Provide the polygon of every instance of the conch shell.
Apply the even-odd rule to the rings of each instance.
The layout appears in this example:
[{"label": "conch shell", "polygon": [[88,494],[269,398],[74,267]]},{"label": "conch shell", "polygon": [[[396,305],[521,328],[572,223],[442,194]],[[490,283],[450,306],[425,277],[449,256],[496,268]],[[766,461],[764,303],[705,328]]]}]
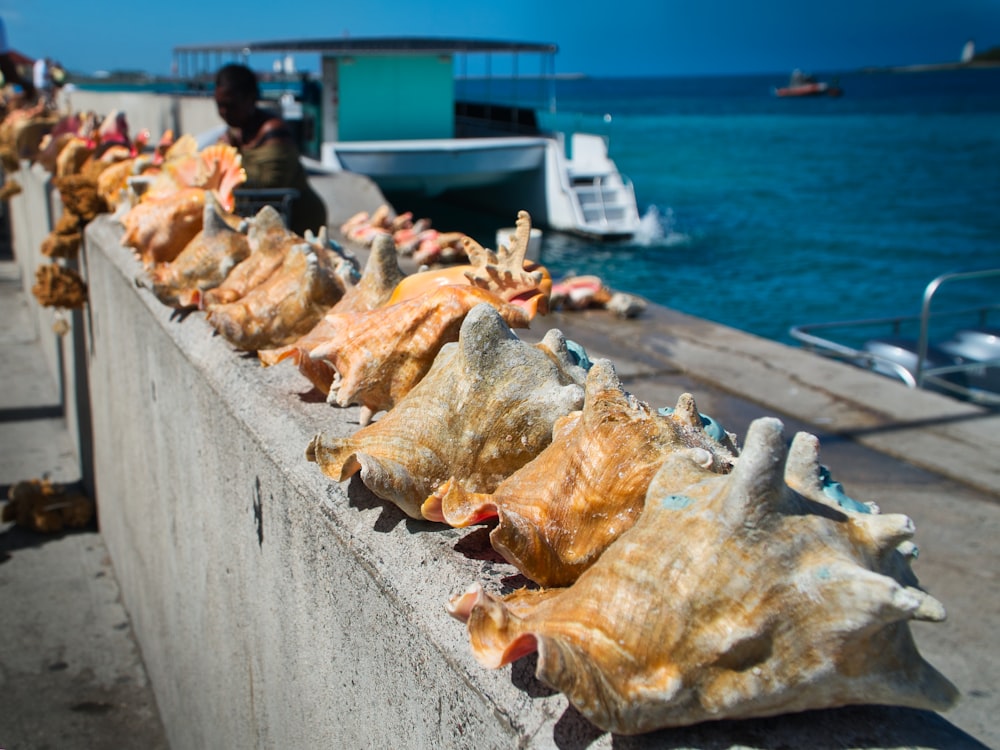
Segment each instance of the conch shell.
[{"label": "conch shell", "polygon": [[193,238],[201,231],[206,191],[200,188],[189,188],[172,192],[161,199],[144,201],[132,207],[120,219],[126,230],[121,240],[122,244],[135,250],[147,269],[154,264],[173,261]]},{"label": "conch shell", "polygon": [[632,734],[715,719],[758,717],[813,709],[872,703],[940,710],[953,704],[956,688],[919,655],[908,627],[908,620],[942,621],[944,606],[917,587],[908,559],[914,527],[907,516],[858,513],[842,509],[819,492],[807,498],[792,491],[786,483],[816,487],[813,436],[796,436],[789,462],[779,420],[759,419],[750,426],[743,451],[732,474],[718,475],[700,466],[691,451],[676,452],[663,464],[650,486],[642,516],[569,589],[521,590],[501,600],[475,587],[451,600],[450,613],[466,621],[474,654],[483,665],[495,668],[538,649],[537,677],[564,694],[596,726],[615,733]]},{"label": "conch shell", "polygon": [[242,157],[235,147],[223,144],[215,144],[198,151],[191,152],[191,142],[182,137],[167,151],[166,159],[141,200],[161,200],[176,192],[194,187],[213,191],[219,203],[226,211],[233,211],[235,201],[233,191],[248,178],[242,166]]},{"label": "conch shell", "polygon": [[339,270],[342,259],[322,243],[311,243],[304,240],[289,247],[280,267],[263,282],[232,303],[211,306],[207,312],[207,321],[234,346],[245,351],[272,348],[293,342],[311,329],[323,315],[345,293]]},{"label": "conch shell", "polygon": [[425,518],[444,521],[453,526],[466,526],[498,515],[499,523],[489,535],[493,548],[531,580],[544,586],[565,586],[574,582],[618,537],[634,524],[644,506],[647,489],[660,466],[676,451],[692,452],[700,463],[718,474],[730,471],[736,459],[731,445],[723,446],[706,433],[691,394],[682,395],[671,417],[661,416],[623,390],[610,361],[598,359],[588,371],[584,408],[555,422],[553,441],[540,455],[504,481],[492,494],[472,494],[457,483],[446,483],[421,507]]},{"label": "conch shell", "polygon": [[[390,235],[382,234],[375,238],[367,263],[358,283],[348,288],[343,296],[327,314],[360,313],[381,307],[387,303],[395,286],[406,276],[399,266],[397,251]],[[265,367],[273,365],[290,358],[305,377],[319,390],[325,394],[329,393],[337,373],[332,364],[324,360],[314,360],[309,356],[309,352],[336,334],[337,328],[324,317],[304,336],[287,346],[258,352],[259,359]]]},{"label": "conch shell", "polygon": [[359,313],[330,312],[322,319],[331,332],[327,338],[309,351],[309,358],[328,362],[340,377],[334,380],[328,393],[328,401],[344,407],[356,403],[363,407],[360,423],[364,426],[377,411],[390,409],[424,377],[443,345],[458,339],[460,326],[468,312],[478,304],[492,304],[511,328],[527,328],[530,321],[524,309],[505,302],[491,292],[471,286],[444,286],[420,296],[386,307]]},{"label": "conch shell", "polygon": [[187,245],[173,262],[155,265],[148,273],[153,293],[164,304],[179,308],[197,306],[201,292],[216,287],[221,284],[236,265],[249,256],[250,250],[246,234],[233,228],[219,212],[213,193],[207,193],[203,214],[203,228]]},{"label": "conch shell", "polygon": [[511,235],[508,247],[501,244],[496,252],[484,248],[472,238],[465,236],[462,241],[471,264],[415,273],[402,280],[393,293],[390,304],[422,294],[434,287],[450,284],[465,283],[492,291],[504,300],[526,308],[531,318],[548,312],[548,301],[552,286],[551,276],[545,268],[525,259],[531,230],[530,215],[525,211],[519,211],[516,223],[516,233]]},{"label": "conch shell", "polygon": [[214,306],[233,303],[264,282],[281,267],[291,246],[302,243],[303,238],[287,229],[276,209],[266,204],[251,221],[247,233],[247,239],[251,253],[232,270],[221,284],[202,295],[198,306],[210,311]]},{"label": "conch shell", "polygon": [[582,406],[584,370],[575,365],[561,333],[553,328],[536,346],[518,340],[493,305],[482,304],[472,308],[462,324],[458,341],[444,346],[426,376],[392,410],[348,439],[320,433],[310,443],[306,456],[336,481],[343,481],[360,470],[362,482],[376,495],[395,504],[411,517],[421,518],[420,507],[430,494],[451,476],[472,492],[491,492],[505,478],[536,456],[552,440],[552,426],[556,419]]}]

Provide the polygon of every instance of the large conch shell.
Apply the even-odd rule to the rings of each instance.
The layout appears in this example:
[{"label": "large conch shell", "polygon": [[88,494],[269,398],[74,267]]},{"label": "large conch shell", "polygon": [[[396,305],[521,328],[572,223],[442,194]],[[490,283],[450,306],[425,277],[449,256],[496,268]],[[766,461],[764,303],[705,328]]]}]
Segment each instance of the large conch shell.
[{"label": "large conch shell", "polygon": [[469,265],[461,265],[415,273],[402,280],[393,293],[390,304],[422,294],[436,286],[464,283],[490,290],[506,301],[524,307],[531,317],[548,312],[548,301],[552,286],[551,276],[545,268],[525,259],[531,230],[530,215],[525,211],[519,211],[515,230],[507,246],[500,245],[496,252],[484,248],[470,237],[463,237],[463,244],[470,261]]},{"label": "large conch shell", "polygon": [[702,465],[720,474],[730,471],[735,459],[732,444],[722,445],[707,434],[691,394],[683,394],[671,416],[662,416],[623,390],[610,360],[598,359],[587,373],[584,410],[562,418],[555,423],[553,441],[539,456],[504,481],[493,494],[472,494],[457,483],[446,483],[421,507],[424,517],[463,527],[498,515],[500,521],[490,534],[492,547],[530,579],[546,587],[569,585],[597,560],[604,550],[636,521],[644,505],[647,489],[660,466],[676,451],[692,451]]},{"label": "large conch shell", "polygon": [[348,439],[320,433],[310,443],[306,456],[336,481],[343,481],[360,470],[362,482],[376,495],[395,504],[412,517],[421,518],[420,507],[430,494],[451,476],[472,492],[490,492],[508,476],[532,459],[551,441],[554,420],[582,406],[585,371],[574,363],[561,333],[553,328],[536,346],[518,340],[493,305],[481,304],[470,310],[461,327],[459,341],[444,346],[426,376],[392,410]]},{"label": "large conch shell", "polygon": [[271,206],[265,205],[250,222],[247,233],[250,255],[236,266],[216,288],[204,292],[198,304],[202,309],[209,310],[218,305],[230,304],[249,294],[253,289],[264,283],[281,267],[290,248],[302,242],[303,238],[287,229],[278,211]]},{"label": "large conch shell", "polygon": [[220,285],[236,265],[249,256],[250,250],[246,234],[233,228],[219,212],[213,193],[207,193],[203,214],[203,228],[172,262],[154,265],[148,272],[152,291],[159,300],[169,306],[180,308],[197,306],[202,292]]},{"label": "large conch shell", "polygon": [[[327,314],[360,313],[381,307],[387,303],[395,287],[406,276],[399,266],[397,251],[390,235],[382,234],[375,238],[364,270],[358,283],[348,288],[344,295]],[[330,361],[311,359],[309,352],[336,334],[337,327],[324,316],[310,331],[293,343],[281,348],[258,351],[258,357],[264,366],[274,365],[289,358],[313,385],[324,394],[328,395],[337,373]]]},{"label": "large conch shell", "polygon": [[813,436],[796,436],[789,461],[779,420],[762,418],[752,423],[734,472],[721,476],[699,466],[696,455],[679,451],[663,464],[650,486],[643,515],[569,588],[517,592],[502,600],[475,587],[451,600],[451,614],[467,621],[474,655],[484,666],[497,667],[538,649],[537,677],[562,692],[577,709],[600,728],[626,735],[713,719],[756,717],[853,704],[883,704],[937,710],[950,706],[958,696],[955,687],[919,655],[909,630],[908,620],[941,621],[946,616],[942,604],[918,588],[909,565],[914,527],[907,516],[858,513],[842,509],[819,492],[804,498],[785,484],[818,487]]},{"label": "large conch shell", "polygon": [[242,157],[234,146],[223,144],[215,144],[198,151],[191,152],[191,141],[185,136],[168,149],[165,160],[142,197],[143,202],[161,200],[176,192],[194,187],[212,191],[225,211],[233,211],[235,202],[234,190],[248,179],[242,164]]},{"label": "large conch shell", "polygon": [[125,228],[121,243],[134,249],[147,269],[154,264],[173,261],[193,238],[201,231],[206,191],[200,188],[189,188],[173,192],[157,200],[144,201],[132,207],[122,216],[121,221]]},{"label": "large conch shell", "polygon": [[451,285],[390,306],[358,313],[329,312],[323,319],[331,332],[327,338],[309,351],[309,358],[328,362],[340,377],[332,382],[327,400],[340,406],[359,404],[363,407],[359,422],[364,426],[376,412],[390,409],[424,377],[442,346],[458,339],[460,327],[468,312],[478,304],[492,304],[511,328],[527,328],[530,322],[524,309],[505,302],[491,292],[476,287]]},{"label": "large conch shell", "polygon": [[294,244],[288,249],[280,266],[266,280],[232,303],[213,305],[207,309],[207,321],[236,348],[247,351],[277,347],[291,343],[309,331],[344,293],[343,266],[346,262],[325,244],[324,240],[313,242],[303,241]]}]

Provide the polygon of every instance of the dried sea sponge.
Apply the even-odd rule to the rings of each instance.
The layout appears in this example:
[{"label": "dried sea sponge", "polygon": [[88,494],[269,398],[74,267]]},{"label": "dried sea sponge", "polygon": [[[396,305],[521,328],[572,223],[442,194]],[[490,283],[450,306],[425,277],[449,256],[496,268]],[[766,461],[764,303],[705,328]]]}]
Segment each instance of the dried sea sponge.
[{"label": "dried sea sponge", "polygon": [[42,306],[72,309],[81,307],[87,302],[87,287],[77,272],[54,263],[40,266],[36,272],[36,282],[31,291]]},{"label": "dried sea sponge", "polygon": [[80,175],[68,175],[57,178],[53,181],[59,192],[66,210],[76,215],[85,223],[94,219],[98,214],[109,212],[108,205],[98,192],[96,180]]},{"label": "dried sea sponge", "polygon": [[6,200],[22,192],[22,186],[15,180],[8,178],[0,188],[0,200]]},{"label": "dried sea sponge", "polygon": [[63,234],[53,231],[43,241],[39,250],[44,256],[52,258],[65,258],[70,259],[77,257],[81,243],[82,233],[78,231],[73,233]]},{"label": "dried sea sponge", "polygon": [[4,522],[14,522],[20,526],[44,533],[53,533],[61,531],[65,528],[79,528],[87,526],[92,520],[95,510],[95,502],[82,493],[70,490],[47,479],[21,480],[10,487],[8,494],[8,503],[3,507],[0,519]]}]

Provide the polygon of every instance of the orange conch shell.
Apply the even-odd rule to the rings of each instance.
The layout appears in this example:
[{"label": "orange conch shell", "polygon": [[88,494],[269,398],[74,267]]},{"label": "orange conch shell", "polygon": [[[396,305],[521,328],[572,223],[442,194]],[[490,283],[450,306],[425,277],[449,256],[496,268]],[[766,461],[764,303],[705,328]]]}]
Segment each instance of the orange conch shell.
[{"label": "orange conch shell", "polygon": [[281,267],[288,251],[292,246],[301,243],[303,239],[286,228],[279,213],[272,206],[264,206],[250,222],[247,234],[250,255],[236,266],[219,286],[204,293],[199,304],[204,309],[208,310],[217,305],[230,304],[250,293],[254,288],[262,284]]},{"label": "orange conch shell", "polygon": [[233,228],[219,212],[213,194],[207,192],[203,216],[203,228],[171,263],[156,264],[149,272],[152,291],[160,301],[169,306],[183,308],[197,305],[202,292],[215,287],[222,283],[235,266],[249,255],[250,249],[246,234]]},{"label": "orange conch shell", "polygon": [[390,300],[390,304],[425,293],[429,288],[450,284],[466,283],[492,291],[504,300],[524,307],[532,318],[537,314],[545,314],[548,310],[548,300],[552,284],[551,277],[545,268],[525,259],[531,230],[530,215],[525,211],[520,211],[516,223],[516,232],[512,235],[508,246],[501,245],[496,252],[484,248],[468,236],[463,238],[463,244],[471,264],[416,273],[401,281]]},{"label": "orange conch shell", "polygon": [[154,264],[173,261],[202,228],[206,191],[199,188],[189,188],[174,192],[158,200],[143,201],[130,209],[120,219],[126,230],[121,244],[134,248],[146,268]]},{"label": "orange conch shell", "polygon": [[[372,249],[364,270],[358,283],[348,288],[344,295],[328,313],[359,313],[381,307],[387,303],[393,290],[405,275],[399,266],[395,245],[389,235],[383,234],[373,241]],[[326,360],[314,360],[308,355],[311,350],[336,334],[336,328],[324,317],[305,335],[290,345],[276,349],[259,351],[258,356],[264,366],[274,365],[286,359],[291,359],[305,377],[324,394],[328,394],[337,372]]]},{"label": "orange conch shell", "polygon": [[212,305],[207,312],[207,321],[234,346],[245,351],[278,347],[293,342],[311,329],[323,315],[344,294],[344,283],[339,274],[342,261],[324,242],[312,243],[304,240],[289,247],[280,266],[266,280],[232,303]]},{"label": "orange conch shell", "polygon": [[444,345],[426,376],[397,405],[377,422],[364,427],[349,439],[320,433],[311,441],[306,455],[334,480],[343,481],[360,470],[362,482],[376,495],[395,504],[412,517],[421,518],[420,507],[430,494],[451,476],[472,492],[490,492],[507,477],[537,455],[551,440],[554,420],[582,406],[584,371],[574,363],[561,332],[551,329],[537,346],[518,340],[493,305],[480,304],[469,312],[461,327],[459,341]]},{"label": "orange conch shell", "polygon": [[729,472],[735,460],[734,451],[711,438],[705,431],[692,397],[685,393],[671,416],[661,416],[647,405],[623,391],[610,360],[596,360],[587,375],[584,411],[561,418],[556,424],[552,443],[535,459],[504,481],[492,495],[467,493],[458,483],[446,483],[422,506],[423,516],[433,520],[442,520],[454,526],[466,526],[497,514],[499,522],[489,536],[493,547],[528,578],[544,586],[567,586],[593,564],[610,544],[635,523],[642,510],[649,484],[661,465],[674,451],[698,449],[700,462],[718,473]]},{"label": "orange conch shell", "polygon": [[[731,475],[713,474],[683,450],[669,457],[652,481],[641,517],[570,588],[518,592],[501,600],[475,587],[451,600],[450,612],[467,622],[474,655],[485,666],[496,667],[538,649],[537,677],[559,690],[598,728],[627,735],[714,719],[755,717],[853,704],[885,704],[937,710],[950,706],[958,695],[954,687],[919,655],[909,630],[908,620],[941,621],[945,616],[943,605],[919,589],[909,566],[913,522],[905,516],[869,514],[842,509],[819,492],[805,498],[785,484],[810,485],[810,479],[785,478],[784,472],[818,474],[819,465],[809,460],[789,459],[779,420],[762,418],[751,424],[742,453]],[[811,436],[794,440],[791,453],[812,453]]]},{"label": "orange conch shell", "polygon": [[323,319],[331,331],[329,337],[309,351],[310,359],[328,361],[340,376],[329,391],[328,401],[344,407],[356,403],[363,407],[360,423],[365,425],[374,413],[391,408],[412,389],[429,370],[437,354],[445,344],[457,340],[462,322],[470,310],[478,304],[488,304],[494,307],[511,328],[527,328],[530,321],[525,310],[505,302],[489,291],[469,286],[445,286],[415,298],[375,310],[358,313],[329,312]]},{"label": "orange conch shell", "polygon": [[233,190],[248,179],[242,164],[242,158],[236,148],[221,143],[209,146],[200,151],[191,151],[192,142],[183,136],[167,151],[165,160],[155,178],[144,194],[142,200],[159,200],[175,192],[193,187],[213,191],[224,210],[232,212],[234,205]]}]

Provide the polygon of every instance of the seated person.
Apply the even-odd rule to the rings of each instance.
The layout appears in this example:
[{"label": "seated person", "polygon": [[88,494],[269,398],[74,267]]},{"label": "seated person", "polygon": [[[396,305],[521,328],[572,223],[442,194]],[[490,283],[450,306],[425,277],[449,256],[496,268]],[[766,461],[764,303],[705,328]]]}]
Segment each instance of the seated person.
[{"label": "seated person", "polygon": [[257,106],[260,95],[257,79],[253,71],[243,65],[229,64],[217,71],[214,96],[218,114],[230,128],[224,140],[237,148],[242,156],[242,163],[249,179],[242,187],[250,189],[277,188],[291,188],[298,191],[298,197],[292,201],[288,228],[301,235],[308,229],[317,232],[326,222],[326,207],[322,200],[310,186],[291,132],[283,120]]}]

